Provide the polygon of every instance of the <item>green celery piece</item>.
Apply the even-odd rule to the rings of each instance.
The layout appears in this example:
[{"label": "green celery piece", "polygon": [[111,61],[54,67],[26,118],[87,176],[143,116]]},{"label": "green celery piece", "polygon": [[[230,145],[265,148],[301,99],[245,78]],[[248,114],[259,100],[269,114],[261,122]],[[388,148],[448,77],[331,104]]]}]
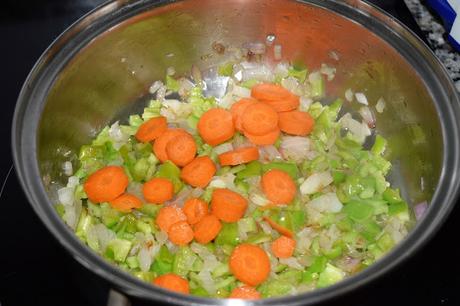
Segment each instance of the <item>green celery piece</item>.
[{"label": "green celery piece", "polygon": [[399,216],[397,217],[404,221],[408,221],[409,219],[409,211],[408,204],[404,201],[399,201],[401,202],[393,203],[389,204],[388,209],[388,213],[390,216],[395,215]]},{"label": "green celery piece", "polygon": [[227,76],[229,77],[233,75],[233,64],[232,62],[228,62],[228,63],[223,64],[218,67],[218,74],[221,76]]},{"label": "green celery piece", "polygon": [[310,82],[311,86],[311,96],[314,97],[323,97],[325,92],[325,83],[324,78],[320,73],[320,77],[317,78]]},{"label": "green celery piece", "polygon": [[303,228],[306,222],[306,215],[305,211],[300,210],[296,210],[294,211],[290,211],[292,228],[293,231],[296,232]]},{"label": "green celery piece", "polygon": [[130,115],[129,118],[129,125],[133,127],[138,128],[141,124],[142,126],[143,121],[140,115],[134,114],[136,115]]},{"label": "green celery piece", "polygon": [[320,288],[324,287],[329,286],[338,282],[344,278],[345,274],[342,270],[328,263],[324,271],[320,273],[317,284],[317,287]]},{"label": "green celery piece", "polygon": [[238,226],[238,228],[243,230],[243,231],[247,233],[249,232],[253,232],[257,231],[257,227],[256,223],[254,219],[250,217],[246,217],[248,218],[242,218],[237,222]]},{"label": "green celery piece", "polygon": [[297,285],[301,282],[302,278],[302,271],[288,268],[288,269],[284,271],[279,274],[277,279],[281,281],[286,282],[292,285]]},{"label": "green celery piece", "polygon": [[277,273],[283,272],[283,271],[287,269],[287,265],[282,264],[278,264],[274,269],[274,272]]},{"label": "green celery piece", "polygon": [[383,199],[385,200],[390,204],[395,204],[401,202],[402,200],[400,196],[400,193],[398,189],[394,189],[388,188],[383,192]]},{"label": "green celery piece", "polygon": [[362,199],[368,199],[373,197],[375,193],[375,189],[371,187],[366,187],[359,195],[359,197]]},{"label": "green celery piece", "polygon": [[101,159],[103,156],[103,148],[102,146],[88,145],[82,145],[80,149],[78,157],[80,161],[83,161],[89,159]]},{"label": "green celery piece", "polygon": [[203,287],[199,286],[200,287],[193,288],[190,290],[191,294],[196,296],[203,297],[209,297],[209,295],[208,293]]},{"label": "green celery piece", "polygon": [[[217,289],[214,297],[219,298],[226,298],[230,295],[230,291],[229,289],[231,284],[225,287],[226,288],[221,288]],[[223,281],[219,282],[221,283],[225,282]]]},{"label": "green celery piece", "polygon": [[158,117],[160,116],[160,112],[162,105],[161,101],[155,100],[151,100],[146,108],[144,108],[144,111],[142,115],[143,120],[146,121],[152,118]]},{"label": "green celery piece", "polygon": [[250,89],[255,85],[259,83],[259,81],[255,79],[251,79],[247,80],[241,83],[240,85],[243,87]]},{"label": "green celery piece", "polygon": [[333,248],[327,251],[323,250],[323,254],[329,259],[334,259],[342,255],[343,250],[342,246],[338,245]]},{"label": "green celery piece", "polygon": [[345,217],[336,223],[336,224],[339,229],[340,230],[344,232],[351,231],[353,228],[353,222],[349,219],[351,218]]},{"label": "green celery piece", "polygon": [[193,253],[189,247],[180,247],[176,254],[175,255],[173,263],[173,273],[177,274],[183,277],[185,277],[192,268],[194,263],[197,258],[197,256],[194,252]]},{"label": "green celery piece", "polygon": [[202,270],[203,268],[204,263],[203,262],[200,258],[197,257],[194,262],[191,268],[191,271],[198,272]]},{"label": "green celery piece", "polygon": [[308,71],[308,69],[307,68],[298,70],[294,68],[289,68],[288,71],[288,76],[290,76],[296,78],[300,83],[304,83],[307,77]]},{"label": "green celery piece", "polygon": [[131,241],[126,240],[122,239],[114,239],[108,243],[107,248],[113,255],[113,259],[118,262],[124,262],[130,250],[132,245]]},{"label": "green celery piece", "polygon": [[262,170],[262,164],[258,161],[253,161],[249,163],[248,163],[244,169],[240,171],[236,174],[237,179],[244,179],[249,177],[258,176],[261,174]]},{"label": "green celery piece", "polygon": [[384,254],[385,253],[381,250],[377,244],[370,244],[367,248],[368,252],[373,255],[376,260],[383,256]]},{"label": "green celery piece", "polygon": [[[233,245],[225,244],[221,246],[220,247],[221,251],[226,255],[230,256],[234,248],[234,246]],[[213,245],[215,245],[214,243]]]},{"label": "green celery piece", "polygon": [[62,218],[65,212],[65,208],[64,205],[59,203],[60,204],[56,204],[55,207],[56,211],[61,218]]},{"label": "green celery piece", "polygon": [[182,188],[183,184],[180,178],[180,170],[175,164],[168,160],[159,166],[157,172],[155,173],[155,177],[164,178],[168,179],[173,183],[174,187],[174,191],[175,193],[179,192]]},{"label": "green celery piece", "polygon": [[146,143],[137,143],[133,145],[133,147],[135,154],[136,158],[152,158],[151,156],[153,155],[153,159],[149,161],[155,164],[157,164],[159,161],[153,154],[152,151],[152,144],[148,142]]},{"label": "green celery piece", "polygon": [[102,203],[101,205],[100,203],[101,213],[101,220],[103,224],[109,228],[110,228],[116,225],[120,220],[122,216],[122,213],[110,207],[110,204],[106,203]]},{"label": "green celery piece", "polygon": [[312,264],[308,267],[307,271],[314,273],[321,273],[326,267],[326,265],[328,261],[326,257],[322,256],[317,256],[313,258]]},{"label": "green celery piece", "polygon": [[287,295],[293,289],[293,285],[289,284],[289,283],[278,280],[270,280],[265,282],[257,288],[260,293],[261,293],[262,297],[267,298],[281,296]]},{"label": "green celery piece", "polygon": [[225,263],[226,264],[222,263],[223,264],[219,264],[212,272],[213,279],[214,278],[222,277],[222,276],[230,274],[229,265]]},{"label": "green celery piece", "polygon": [[147,179],[146,178],[147,174],[150,167],[150,162],[149,164],[148,158],[139,158],[135,163],[133,167],[132,174],[133,178],[136,182],[140,182]]},{"label": "green celery piece", "polygon": [[319,237],[315,237],[312,242],[310,249],[311,249],[311,254],[316,256],[320,256],[321,255],[319,241]]},{"label": "green celery piece", "polygon": [[155,259],[151,267],[151,271],[154,272],[155,272],[155,274],[159,276],[164,274],[171,273],[173,268],[173,267],[172,263],[166,262],[162,260]]},{"label": "green celery piece", "polygon": [[343,210],[348,217],[357,222],[362,222],[367,220],[371,218],[374,212],[374,210],[372,206],[360,201],[352,200],[346,204]]},{"label": "green celery piece", "polygon": [[93,223],[93,217],[89,214],[85,208],[83,208],[75,231],[77,236],[78,237],[83,241],[87,240],[86,239],[87,233]]},{"label": "green celery piece", "polygon": [[308,111],[311,116],[315,119],[317,120],[325,108],[327,106],[323,106],[320,102],[315,102],[311,104],[309,109]]},{"label": "green celery piece", "polygon": [[217,171],[215,176],[221,176],[229,172],[230,172],[231,168],[230,166],[225,166],[223,167],[222,167]]},{"label": "green celery piece", "polygon": [[231,284],[236,282],[236,281],[235,277],[231,276],[230,276],[215,284],[217,290],[218,289],[219,289],[227,287],[231,285]]},{"label": "green celery piece", "polygon": [[146,234],[152,233],[152,226],[148,223],[138,220],[136,222],[136,230]]},{"label": "green celery piece", "polygon": [[162,246],[161,246],[160,250],[156,258],[157,260],[161,260],[165,262],[172,263],[173,263],[175,255],[171,253],[165,245],[164,245]]},{"label": "green celery piece", "polygon": [[263,212],[261,210],[257,209],[255,209],[252,214],[252,218],[255,220],[260,220],[263,216]]},{"label": "green celery piece", "polygon": [[131,273],[134,274],[132,275],[146,282],[152,282],[155,277],[155,273],[147,271],[148,272],[136,271]]},{"label": "green celery piece", "polygon": [[179,91],[180,86],[179,82],[169,75],[167,75],[166,78],[166,84],[165,84],[167,89],[172,91],[175,92]]},{"label": "green celery piece", "polygon": [[265,172],[275,169],[283,171],[290,175],[295,181],[299,176],[299,170],[296,164],[295,163],[279,162],[270,162],[270,163],[262,165],[262,171]]},{"label": "green celery piece", "polygon": [[215,98],[211,97],[209,98],[205,98],[202,93],[202,89],[198,86],[195,87],[190,90],[190,94],[188,100],[192,108],[192,116],[199,118],[207,111],[212,108],[217,107],[217,102],[216,104]]},{"label": "green celery piece", "polygon": [[126,258],[126,262],[129,268],[131,269],[135,269],[139,267],[139,263],[137,257],[135,256],[131,256]]},{"label": "green celery piece", "polygon": [[319,223],[321,227],[328,227],[335,223],[336,221],[336,215],[333,213],[324,213],[321,218],[320,217]]},{"label": "green celery piece", "polygon": [[109,131],[109,127],[107,126],[105,126],[99,133],[92,143],[93,146],[103,146],[106,142],[110,141]]},{"label": "green celery piece", "polygon": [[268,218],[279,225],[291,231],[293,231],[292,214],[291,212],[277,207],[268,211]]},{"label": "green celery piece", "polygon": [[238,228],[238,224],[236,223],[222,223],[222,228],[219,233],[214,242],[218,245],[224,245],[226,244],[235,246],[239,243]]},{"label": "green celery piece", "polygon": [[387,144],[387,140],[380,135],[376,135],[375,141],[371,149],[372,154],[377,155],[382,155],[384,152],[386,148]]},{"label": "green celery piece", "polygon": [[[190,115],[186,120],[189,127],[193,129],[197,129],[197,125],[199,121],[199,117],[198,117],[194,115]],[[200,153],[200,149],[198,149],[198,155],[201,156],[204,154]]]},{"label": "green celery piece", "polygon": [[362,202],[366,202],[365,203],[372,206],[374,210],[374,215],[384,214],[388,213],[388,206],[385,200],[376,199],[372,198],[373,199],[367,199]]},{"label": "green celery piece", "polygon": [[385,252],[389,251],[395,244],[393,240],[389,234],[387,233],[386,233],[382,235],[376,242],[380,249]]},{"label": "green celery piece", "polygon": [[141,208],[137,209],[141,212],[146,215],[151,217],[155,217],[162,206],[158,205],[150,204],[144,204]]},{"label": "green celery piece", "polygon": [[363,229],[362,227],[361,235],[367,240],[371,242],[376,240],[374,239],[380,234],[382,230],[379,225],[375,222],[371,220],[363,223],[362,222]]},{"label": "green celery piece", "polygon": [[242,165],[235,166],[230,168],[229,172],[233,173],[234,174],[235,174],[242,171],[246,168],[246,165],[244,164],[240,164]]},{"label": "green celery piece", "polygon": [[333,181],[336,186],[342,183],[346,180],[346,175],[343,171],[333,170],[332,173]]},{"label": "green celery piece", "polygon": [[203,191],[205,192],[201,195],[201,199],[208,203],[211,201],[212,195],[214,188],[212,187],[208,187]]},{"label": "green celery piece", "polygon": [[245,194],[248,194],[250,187],[249,183],[246,182],[242,180],[235,179],[235,185],[238,189],[240,191]]},{"label": "green celery piece", "polygon": [[255,244],[259,244],[273,240],[271,239],[273,238],[269,235],[262,232],[258,233],[250,235],[246,241],[248,243]]}]

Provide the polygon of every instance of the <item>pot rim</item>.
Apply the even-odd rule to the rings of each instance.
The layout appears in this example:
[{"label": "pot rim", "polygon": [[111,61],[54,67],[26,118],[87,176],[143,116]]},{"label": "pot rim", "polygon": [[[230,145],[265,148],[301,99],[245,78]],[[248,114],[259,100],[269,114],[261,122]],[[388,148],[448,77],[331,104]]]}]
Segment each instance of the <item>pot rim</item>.
[{"label": "pot rim", "polygon": [[[386,34],[389,38],[395,38],[397,43],[414,48],[424,64],[428,64],[435,76],[421,75],[433,83],[432,93],[437,98],[433,99],[440,118],[444,146],[443,163],[438,185],[432,199],[432,203],[425,216],[411,231],[408,236],[383,258],[361,272],[334,285],[298,295],[266,299],[258,301],[238,301],[238,305],[307,305],[332,298],[353,290],[378,278],[406,260],[417,250],[421,248],[437,231],[454,206],[459,191],[460,181],[459,177],[460,161],[460,126],[456,118],[460,118],[460,99],[454,85],[440,61],[428,47],[408,28],[382,10],[370,4],[356,0],[296,0],[302,3],[316,5],[336,13],[343,8],[353,13],[354,20],[364,21],[376,18],[367,28],[374,31],[381,31],[379,38]],[[33,101],[33,92],[47,71],[47,63],[78,34],[86,31],[89,25],[116,12],[122,12],[120,18],[132,17],[136,10],[143,7],[154,8],[176,2],[169,0],[156,0],[122,1],[112,0],[101,5],[91,11],[67,28],[44,52],[30,72],[19,94],[12,125],[12,146],[14,163],[19,180],[32,207],[48,229],[58,240],[83,266],[109,281],[129,295],[145,299],[185,305],[235,305],[236,300],[206,298],[184,295],[153,286],[134,277],[112,265],[79,241],[75,235],[61,220],[53,209],[42,183],[36,181],[40,175],[36,155],[36,134],[22,132],[33,128],[38,121],[33,122],[24,118],[28,112],[35,112],[36,118],[40,113],[45,101]],[[348,15],[342,17],[351,19]]]}]

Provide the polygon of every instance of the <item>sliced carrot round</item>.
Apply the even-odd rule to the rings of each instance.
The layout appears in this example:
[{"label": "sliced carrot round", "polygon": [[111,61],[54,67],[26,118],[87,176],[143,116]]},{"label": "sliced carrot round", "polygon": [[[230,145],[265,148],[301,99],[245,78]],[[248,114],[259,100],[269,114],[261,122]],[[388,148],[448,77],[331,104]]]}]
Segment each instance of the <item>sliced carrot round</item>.
[{"label": "sliced carrot round", "polygon": [[197,125],[198,131],[203,140],[210,145],[215,146],[224,142],[232,138],[235,132],[235,128],[233,122],[232,114],[228,111],[223,109],[218,108],[214,108],[209,110],[202,115]]},{"label": "sliced carrot round", "polygon": [[243,299],[250,300],[259,299],[261,298],[261,294],[253,287],[252,287],[244,285],[243,286],[237,287],[233,289],[229,297],[230,298]]},{"label": "sliced carrot round", "polygon": [[309,134],[312,130],[314,126],[314,120],[307,112],[303,112],[295,110],[294,111],[284,112],[279,113],[279,128],[284,132],[291,135],[305,136]]},{"label": "sliced carrot round", "polygon": [[265,173],[262,177],[261,181],[262,189],[267,197],[270,201],[276,204],[289,204],[294,198],[296,194],[296,186],[294,182],[290,176],[285,172],[281,170],[274,169]]},{"label": "sliced carrot round", "polygon": [[220,164],[223,166],[233,165],[231,166],[247,163],[259,159],[259,150],[255,147],[243,147],[234,150],[223,153],[218,156]]},{"label": "sliced carrot round", "polygon": [[253,103],[255,104],[248,105],[245,110],[242,118],[243,130],[251,134],[256,135],[264,135],[278,128],[278,114],[270,105],[263,103]]},{"label": "sliced carrot round", "polygon": [[163,178],[154,178],[144,183],[143,188],[143,193],[144,197],[149,203],[160,204],[172,199],[174,194],[174,187],[171,181],[167,179]]},{"label": "sliced carrot round", "polygon": [[115,199],[111,201],[110,202],[111,207],[119,211],[124,212],[129,212],[134,208],[138,208],[142,207],[142,201],[137,197],[133,195],[128,193],[124,193]]},{"label": "sliced carrot round", "polygon": [[242,218],[248,206],[248,201],[244,197],[239,194],[228,189],[223,189],[219,188],[214,190],[212,196],[211,202],[211,206],[212,214],[219,218],[221,220],[225,222],[235,222]]},{"label": "sliced carrot round", "polygon": [[153,150],[157,158],[162,162],[164,162],[169,159],[166,150],[166,148],[168,144],[171,140],[172,139],[180,135],[187,134],[186,130],[180,129],[168,129],[158,137],[155,141],[153,146]]},{"label": "sliced carrot round", "polygon": [[202,219],[208,214],[208,204],[204,201],[200,199],[196,198],[193,198],[189,199],[184,203],[183,210],[187,218],[188,223],[192,225],[197,223]]},{"label": "sliced carrot round", "polygon": [[230,111],[231,112],[236,130],[241,131],[243,131],[242,118],[245,111],[248,106],[250,105],[259,102],[255,99],[251,98],[243,98],[238,101],[231,106]]},{"label": "sliced carrot round", "polygon": [[166,147],[166,152],[169,160],[170,160],[176,165],[181,167],[186,165],[191,162],[194,158],[197,151],[197,147],[195,141],[191,135],[187,133],[184,133],[173,138],[169,141]]},{"label": "sliced carrot round", "polygon": [[279,128],[276,128],[276,129],[264,135],[254,135],[245,131],[244,134],[248,139],[250,142],[256,145],[272,145],[277,141],[280,134],[280,132]]},{"label": "sliced carrot round", "polygon": [[136,139],[141,142],[148,142],[152,141],[156,139],[167,130],[167,121],[165,117],[158,117],[152,118],[142,124],[138,129],[135,135]]},{"label": "sliced carrot round", "polygon": [[266,103],[273,107],[277,112],[290,111],[298,108],[300,102],[299,97],[293,94],[283,87],[279,85],[270,83],[262,83],[256,85],[252,87],[251,92],[251,96],[262,102]]},{"label": "sliced carrot round", "polygon": [[285,236],[281,236],[272,242],[271,247],[271,249],[274,255],[279,258],[287,258],[292,257],[293,254],[295,249],[296,244],[295,240],[289,237]]},{"label": "sliced carrot round", "polygon": [[217,217],[213,215],[207,215],[201,219],[194,227],[194,236],[196,241],[202,244],[208,243],[216,238],[222,227],[221,223]]},{"label": "sliced carrot round", "polygon": [[192,229],[189,224],[185,221],[182,221],[175,223],[169,227],[168,232],[167,232],[169,240],[173,243],[177,245],[182,246],[186,245],[192,241],[194,237],[194,233]]},{"label": "sliced carrot round", "polygon": [[182,221],[186,221],[187,220],[186,216],[182,210],[182,209],[174,205],[170,205],[172,206],[165,206],[160,209],[155,220],[155,222],[160,229],[164,232],[167,233],[170,227],[174,224]]},{"label": "sliced carrot round", "polygon": [[113,200],[122,194],[123,194],[128,185],[129,181],[128,177],[125,173],[123,168],[118,166],[107,166],[100,169],[90,175],[84,184],[84,189],[89,199],[94,203],[108,202]]},{"label": "sliced carrot round", "polygon": [[256,245],[248,244],[241,244],[235,247],[230,257],[229,264],[230,270],[239,281],[251,286],[257,286],[268,278],[270,271],[270,261],[268,256],[264,250]]},{"label": "sliced carrot round", "polygon": [[207,186],[216,172],[217,170],[215,165],[213,161],[207,156],[203,156],[201,157],[197,157],[191,162],[181,169],[181,179],[190,185],[194,187],[198,187],[203,188]]},{"label": "sliced carrot round", "polygon": [[169,273],[157,277],[153,280],[153,284],[166,289],[180,293],[186,294],[190,294],[189,284],[187,280],[174,273]]}]

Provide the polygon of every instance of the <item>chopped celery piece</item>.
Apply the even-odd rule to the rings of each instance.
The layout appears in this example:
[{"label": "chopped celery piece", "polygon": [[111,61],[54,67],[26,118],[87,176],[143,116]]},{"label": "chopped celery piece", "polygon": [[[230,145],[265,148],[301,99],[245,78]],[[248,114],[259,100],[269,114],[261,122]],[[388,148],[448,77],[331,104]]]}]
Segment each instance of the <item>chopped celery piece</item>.
[{"label": "chopped celery piece", "polygon": [[387,188],[383,193],[383,199],[387,201],[390,204],[395,204],[401,202],[402,200],[400,196],[399,191],[400,190],[396,189]]},{"label": "chopped celery piece", "polygon": [[286,282],[292,285],[297,285],[302,279],[302,271],[288,268],[290,269],[288,269],[282,272],[278,275],[278,280]]},{"label": "chopped celery piece", "polygon": [[129,118],[129,125],[138,128],[141,124],[142,126],[143,121],[141,117],[138,115],[130,115]]},{"label": "chopped celery piece", "polygon": [[257,231],[257,227],[256,223],[254,219],[250,217],[246,217],[248,218],[242,218],[237,222],[239,231],[242,231],[246,233],[251,232],[253,232]]},{"label": "chopped celery piece", "polygon": [[366,240],[370,241],[374,241],[376,237],[380,234],[382,230],[379,225],[375,222],[370,220],[364,223],[362,223],[363,229],[361,232],[362,235]]},{"label": "chopped celery piece", "polygon": [[222,65],[218,67],[218,74],[222,76],[232,76],[233,74],[233,63],[229,62],[228,63],[222,64]]},{"label": "chopped celery piece", "polygon": [[407,221],[409,220],[409,211],[407,203],[403,201],[398,202],[389,204],[388,209],[388,213],[390,216],[395,215],[402,220]]},{"label": "chopped celery piece", "polygon": [[312,263],[308,268],[307,271],[314,273],[319,273],[323,271],[326,267],[326,265],[328,261],[326,257],[322,256],[315,256]]},{"label": "chopped celery piece", "polygon": [[111,241],[110,241],[107,246],[107,251],[112,254],[113,254],[113,259],[118,262],[124,262],[131,248],[132,243],[130,241],[122,239],[115,239]]},{"label": "chopped celery piece", "polygon": [[239,172],[245,169],[246,167],[245,163],[240,165],[229,168],[231,169],[228,171],[234,174]]},{"label": "chopped celery piece", "polygon": [[161,207],[160,205],[148,204],[144,204],[141,208],[137,209],[141,212],[146,215],[151,217],[155,217],[160,209]]},{"label": "chopped celery piece", "polygon": [[259,244],[270,241],[272,240],[271,236],[262,232],[260,233],[258,233],[248,236],[248,238],[246,241],[247,243],[258,244]]},{"label": "chopped celery piece", "polygon": [[236,174],[238,180],[239,179],[244,179],[246,178],[260,175],[262,170],[262,166],[260,162],[258,161],[253,161],[249,163],[248,163],[244,169],[240,171]]},{"label": "chopped celery piece", "polygon": [[353,224],[351,220],[347,217],[344,218],[337,222],[337,226],[340,230],[345,232],[346,231],[351,231],[353,228]]},{"label": "chopped celery piece", "polygon": [[138,278],[142,280],[147,282],[151,282],[154,279],[155,275],[153,272],[149,272],[135,271],[137,272],[133,272],[133,275]]},{"label": "chopped celery piece", "polygon": [[376,135],[374,144],[371,149],[372,154],[377,155],[382,155],[386,149],[387,143],[386,139],[379,135]]},{"label": "chopped celery piece", "polygon": [[198,86],[195,87],[190,90],[189,101],[189,102],[192,108],[192,116],[198,119],[208,110],[217,106],[215,99],[214,97],[205,98],[202,93],[202,89]]},{"label": "chopped celery piece", "polygon": [[166,78],[166,88],[169,90],[176,92],[179,90],[180,86],[179,82],[169,75],[167,75]]},{"label": "chopped celery piece", "polygon": [[298,70],[294,68],[290,68],[289,70],[288,68],[288,76],[290,76],[296,78],[301,83],[305,82],[308,73],[308,69],[305,68],[305,69]]},{"label": "chopped celery piece", "polygon": [[148,120],[152,118],[160,116],[160,112],[162,105],[161,101],[155,100],[151,100],[149,103],[148,107],[144,108],[144,111],[142,115],[143,120],[147,121]]},{"label": "chopped celery piece", "polygon": [[192,250],[188,247],[180,247],[176,254],[175,255],[173,263],[173,273],[177,274],[181,276],[185,277],[192,268],[195,261],[197,259],[197,255],[191,251]]},{"label": "chopped celery piece", "polygon": [[345,274],[342,270],[328,263],[324,271],[320,273],[317,284],[317,287],[321,288],[324,287],[331,285],[338,282],[344,278]]},{"label": "chopped celery piece", "polygon": [[83,208],[76,228],[76,234],[80,239],[84,241],[86,239],[87,233],[89,229],[93,223],[93,217],[89,214],[85,208]]},{"label": "chopped celery piece", "polygon": [[241,86],[246,88],[250,89],[255,85],[259,83],[259,81],[255,79],[251,79],[247,80],[241,83]]},{"label": "chopped celery piece", "polygon": [[337,185],[345,181],[346,177],[346,174],[342,171],[332,171],[332,175],[334,184]]},{"label": "chopped celery piece", "polygon": [[357,222],[361,222],[367,220],[372,216],[374,211],[373,207],[365,203],[353,200],[346,204],[343,210],[348,217]]},{"label": "chopped celery piece", "polygon": [[330,259],[334,259],[342,255],[342,251],[343,251],[342,247],[339,245],[329,250],[323,250],[323,254],[328,258]]},{"label": "chopped celery piece", "polygon": [[139,267],[139,263],[137,257],[135,256],[131,256],[126,258],[126,262],[129,268],[134,269]]},{"label": "chopped celery piece", "polygon": [[61,218],[63,217],[65,212],[65,208],[64,205],[59,203],[60,204],[56,204],[55,207],[56,211]]},{"label": "chopped celery piece", "polygon": [[152,233],[152,226],[148,223],[138,220],[136,222],[136,228],[137,230],[146,234]]},{"label": "chopped celery piece", "polygon": [[174,254],[170,253],[166,246],[163,245],[160,249],[160,250],[156,258],[154,259],[153,264],[150,269],[158,275],[161,275],[172,272],[173,268]]},{"label": "chopped celery piece", "polygon": [[191,294],[202,297],[209,297],[209,295],[208,293],[203,287],[199,286],[200,287],[192,288],[191,289]]},{"label": "chopped celery piece", "polygon": [[215,283],[216,289],[220,289],[226,287],[230,285],[236,281],[235,277],[231,276],[228,277],[221,281],[216,283],[216,285]]},{"label": "chopped celery piece", "polygon": [[236,179],[235,181],[235,185],[242,193],[247,194],[249,191],[250,187],[249,183],[245,182],[246,181]]},{"label": "chopped celery piece", "polygon": [[267,171],[275,169],[279,170],[284,171],[288,174],[295,180],[299,177],[299,170],[296,164],[295,163],[281,162],[271,162],[267,164],[263,164],[262,167],[263,172],[267,172]]},{"label": "chopped celery piece", "polygon": [[175,193],[179,192],[182,188],[183,187],[183,183],[180,178],[180,170],[175,164],[168,160],[162,164],[158,167],[158,171],[156,172],[155,177],[164,178],[168,179],[173,183],[174,187],[174,191]]},{"label": "chopped celery piece", "polygon": [[227,264],[221,263],[223,264],[219,264],[212,272],[212,275],[214,278],[221,277],[225,275],[230,274],[229,265]]},{"label": "chopped celery piece", "polygon": [[388,233],[384,233],[377,241],[378,242],[376,242],[380,249],[381,249],[385,252],[390,250],[394,245],[394,242],[390,235]]},{"label": "chopped celery piece", "polygon": [[112,209],[108,203],[104,203],[100,204],[101,211],[101,215],[102,223],[108,227],[109,228],[113,227],[114,226],[119,222],[122,215],[118,210]]},{"label": "chopped celery piece", "polygon": [[322,75],[320,75],[317,77],[310,81],[311,87],[311,96],[314,97],[323,97],[325,92],[325,84],[324,79]]},{"label": "chopped celery piece", "polygon": [[238,231],[238,224],[236,223],[222,223],[222,228],[215,240],[216,245],[226,245],[224,244],[232,245],[234,246],[238,244],[239,240]]},{"label": "chopped celery piece", "polygon": [[258,287],[258,291],[261,293],[262,297],[267,298],[281,296],[289,294],[293,288],[293,285],[290,284],[286,282],[278,280],[270,280],[263,283],[263,284]]}]

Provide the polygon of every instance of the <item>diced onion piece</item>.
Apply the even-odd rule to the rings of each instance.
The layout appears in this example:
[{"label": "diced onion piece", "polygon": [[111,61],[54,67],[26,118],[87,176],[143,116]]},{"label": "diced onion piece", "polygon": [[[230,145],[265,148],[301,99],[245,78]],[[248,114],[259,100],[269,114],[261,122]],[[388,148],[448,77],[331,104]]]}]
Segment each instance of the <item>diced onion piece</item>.
[{"label": "diced onion piece", "polygon": [[73,173],[73,167],[71,162],[69,161],[67,161],[63,163],[63,171],[66,176],[71,176]]},{"label": "diced onion piece", "polygon": [[426,211],[428,207],[428,203],[425,201],[415,205],[414,209],[414,213],[416,218],[416,220],[420,220],[422,218]]},{"label": "diced onion piece", "polygon": [[356,139],[358,142],[363,143],[366,137],[371,135],[371,131],[366,123],[362,122],[361,123],[357,121],[352,118],[351,114],[347,113],[339,120],[340,125],[341,123],[342,128],[348,129],[353,135]]},{"label": "diced onion piece", "polygon": [[308,154],[311,149],[312,144],[310,139],[306,137],[296,136],[283,136],[280,147],[283,155],[285,159],[291,159],[295,161],[300,161],[308,158],[309,154]]},{"label": "diced onion piece", "polygon": [[319,212],[328,212],[335,213],[340,212],[343,206],[337,196],[335,192],[329,192],[314,199],[307,204]]},{"label": "diced onion piece", "polygon": [[364,121],[365,121],[369,128],[374,128],[376,123],[375,120],[374,114],[372,112],[369,107],[365,106],[364,106],[359,109],[359,113],[362,117]]},{"label": "diced onion piece", "polygon": [[336,71],[336,68],[332,67],[329,66],[323,63],[324,64],[321,64],[320,72],[325,75],[327,76],[327,80],[330,81],[334,79]]},{"label": "diced onion piece", "polygon": [[386,105],[385,101],[383,97],[381,97],[377,102],[375,106],[376,109],[378,113],[382,113],[384,110]]},{"label": "diced onion piece", "polygon": [[173,67],[168,67],[166,71],[166,74],[170,76],[173,76],[176,72],[175,68]]},{"label": "diced onion piece", "polygon": [[304,181],[300,187],[300,192],[305,195],[308,194],[312,194],[318,192],[322,189],[327,186],[331,183],[333,182],[333,178],[329,172],[322,172],[318,173],[315,173],[310,176]]},{"label": "diced onion piece", "polygon": [[269,145],[265,146],[259,146],[259,159],[263,161],[268,161],[279,160],[283,159],[283,158],[280,152],[272,145]]},{"label": "diced onion piece", "polygon": [[211,295],[215,294],[216,292],[216,290],[215,281],[212,279],[211,274],[209,270],[204,269],[198,273],[198,276],[204,289]]},{"label": "diced onion piece", "polygon": [[299,107],[300,111],[304,111],[304,112],[308,111],[308,110],[313,102],[313,100],[311,98],[303,96],[301,96],[300,99],[300,105]]},{"label": "diced onion piece", "polygon": [[281,60],[282,58],[282,46],[280,45],[275,45],[273,51],[274,49],[274,59],[277,60]]},{"label": "diced onion piece", "polygon": [[366,95],[364,93],[358,92],[356,93],[355,94],[356,100],[360,103],[364,105],[368,105],[368,101]]},{"label": "diced onion piece", "polygon": [[291,257],[287,258],[283,258],[279,259],[279,263],[282,264],[289,266],[291,268],[298,270],[303,270],[304,268],[304,266],[300,264],[298,260],[294,257]]},{"label": "diced onion piece", "polygon": [[164,84],[160,81],[156,81],[150,86],[149,91],[150,94],[155,94],[163,85]]},{"label": "diced onion piece", "polygon": [[348,102],[352,102],[353,100],[354,94],[353,92],[350,88],[346,90],[345,93],[345,97]]},{"label": "diced onion piece", "polygon": [[258,206],[265,206],[269,204],[270,203],[268,199],[263,195],[260,193],[252,192],[249,197],[249,199],[250,201]]},{"label": "diced onion piece", "polygon": [[226,152],[234,150],[233,149],[233,147],[231,143],[224,143],[215,147],[214,147],[213,151],[218,155]]},{"label": "diced onion piece", "polygon": [[246,98],[251,96],[251,92],[250,89],[243,87],[235,85],[232,92],[233,94],[234,95],[241,98]]}]

